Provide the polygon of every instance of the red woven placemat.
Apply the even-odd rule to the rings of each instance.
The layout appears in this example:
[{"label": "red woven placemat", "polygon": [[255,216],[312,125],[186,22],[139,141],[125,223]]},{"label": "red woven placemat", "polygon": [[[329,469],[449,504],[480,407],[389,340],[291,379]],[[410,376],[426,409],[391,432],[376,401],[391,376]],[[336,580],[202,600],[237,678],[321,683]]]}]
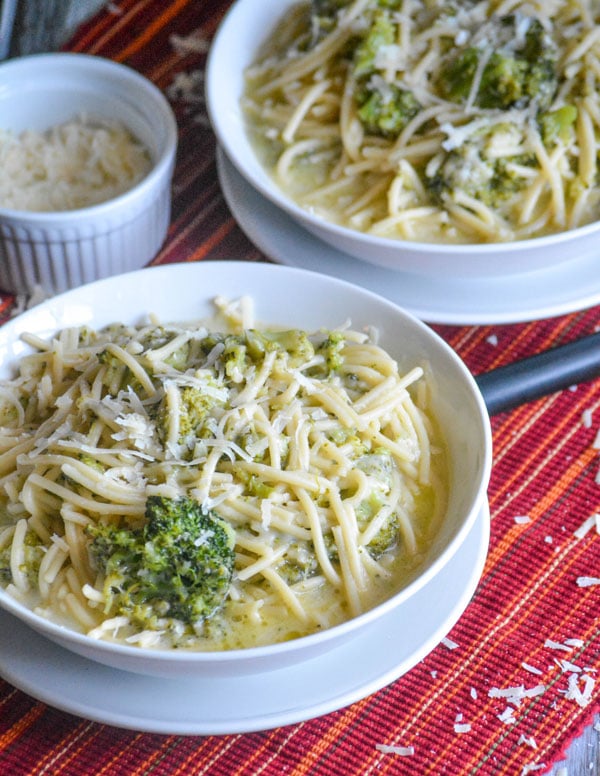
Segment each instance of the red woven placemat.
[{"label": "red woven placemat", "polygon": [[[584,535],[577,530],[600,509],[598,432],[600,413],[600,384],[578,386],[493,418],[494,463],[489,495],[492,518],[490,549],[482,580],[469,607],[444,642],[402,678],[372,696],[321,718],[261,733],[204,737],[145,734],[82,720],[46,706],[0,680],[0,774],[203,774],[220,775],[381,774],[540,774],[560,758],[566,746],[600,707],[594,672],[600,667],[599,586],[583,586],[580,581],[600,574],[600,538],[594,526]],[[266,259],[247,240],[230,215],[219,189],[214,156],[214,140],[207,123],[202,97],[202,75],[206,46],[229,3],[225,0],[121,0],[88,22],[69,45],[70,50],[104,55],[126,63],[146,74],[170,96],[180,125],[180,144],[174,183],[173,218],[167,242],[154,263],[211,259]],[[600,324],[599,307],[553,319],[513,325],[468,327],[435,326],[436,330],[458,351],[474,374],[595,331]],[[178,87],[178,74],[186,73],[188,86],[185,97]],[[4,296],[0,314],[7,315],[14,300]]]}]

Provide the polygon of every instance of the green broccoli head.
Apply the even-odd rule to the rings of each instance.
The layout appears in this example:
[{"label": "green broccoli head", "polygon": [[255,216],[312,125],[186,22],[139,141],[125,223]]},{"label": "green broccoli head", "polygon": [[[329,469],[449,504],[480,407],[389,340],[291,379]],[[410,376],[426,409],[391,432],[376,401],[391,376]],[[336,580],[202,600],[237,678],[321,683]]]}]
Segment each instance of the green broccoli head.
[{"label": "green broccoli head", "polygon": [[548,147],[553,147],[560,142],[567,144],[573,136],[578,113],[577,108],[573,105],[565,105],[557,109],[544,113],[538,119],[543,142]]},{"label": "green broccoli head", "polygon": [[356,81],[355,98],[356,97],[358,118],[368,133],[385,137],[396,137],[421,108],[420,104],[411,91],[384,80],[384,69],[378,62],[378,55],[382,50],[395,44],[397,39],[397,25],[389,9],[396,7],[394,3],[381,1],[378,6],[382,9],[375,13],[371,25],[356,49],[353,62],[353,76]]},{"label": "green broccoli head", "polygon": [[509,125],[499,124],[490,129],[478,130],[464,140],[462,144],[446,153],[438,168],[426,180],[428,189],[435,200],[443,204],[448,197],[452,199],[456,190],[475,197],[486,205],[497,207],[504,203],[510,202],[512,196],[527,185],[528,181],[521,169],[535,165],[536,161],[533,155],[502,156],[497,150],[505,141],[516,142],[517,130]]},{"label": "green broccoli head", "polygon": [[97,525],[89,528],[91,559],[105,577],[104,587],[108,611],[114,614],[126,614],[141,628],[156,629],[161,618],[175,619],[192,626],[214,615],[225,603],[233,574],[235,555],[235,534],[230,524],[189,497],[175,499],[153,496],[147,499],[144,526],[138,529],[119,528],[111,525]]},{"label": "green broccoli head", "polygon": [[358,110],[358,116],[366,131],[371,134],[389,138],[397,137],[407,124],[421,110],[421,105],[410,91],[399,87],[394,84],[380,84],[370,84],[363,90],[362,101]]},{"label": "green broccoli head", "polygon": [[248,354],[254,361],[262,361],[266,353],[277,351],[286,352],[288,363],[292,368],[300,366],[313,358],[314,354],[314,348],[305,331],[296,329],[280,330],[267,331],[247,330],[244,335]]},{"label": "green broccoli head", "polygon": [[295,329],[285,330],[261,331],[249,329],[238,335],[228,335],[224,341],[224,349],[221,357],[227,377],[234,382],[242,382],[248,366],[255,366],[261,364],[267,353],[278,352],[286,357],[288,365],[293,368],[301,366],[314,357],[314,348],[305,331]]},{"label": "green broccoli head", "polygon": [[[495,108],[506,109],[514,107],[522,108],[533,102],[541,109],[546,109],[553,100],[558,84],[556,48],[537,19],[531,17],[524,37],[517,34],[517,25],[521,23],[514,14],[493,21],[496,31],[503,43],[492,52],[483,69],[475,98],[475,104],[483,108]],[[465,100],[469,95],[484,52],[483,48],[471,45],[451,56],[445,63],[438,80],[438,86],[443,96],[453,101]]]}]

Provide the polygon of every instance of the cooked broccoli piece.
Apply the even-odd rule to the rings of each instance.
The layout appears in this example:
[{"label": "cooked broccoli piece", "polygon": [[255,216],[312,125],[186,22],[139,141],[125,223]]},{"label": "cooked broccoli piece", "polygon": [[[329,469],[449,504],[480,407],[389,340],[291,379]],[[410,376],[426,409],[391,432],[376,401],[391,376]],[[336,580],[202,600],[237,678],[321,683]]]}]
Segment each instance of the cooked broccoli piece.
[{"label": "cooked broccoli piece", "polygon": [[[33,531],[28,529],[25,535],[24,542],[24,562],[20,570],[24,572],[30,584],[34,587],[39,573],[40,564],[45,554],[46,549],[38,535]],[[0,550],[0,583],[4,585],[8,584],[12,582],[12,575],[10,562],[11,552],[11,544]]]},{"label": "cooked broccoli piece", "polygon": [[541,115],[539,118],[540,129],[544,144],[548,147],[554,146],[559,142],[567,143],[572,136],[575,123],[577,119],[577,108],[572,105],[565,105],[565,106]]},{"label": "cooked broccoli piece", "polygon": [[484,204],[496,207],[527,185],[527,178],[519,173],[519,168],[535,164],[534,156],[503,156],[496,152],[496,144],[502,145],[503,134],[515,132],[514,128],[498,125],[491,130],[486,130],[475,133],[464,141],[459,147],[448,152],[440,165],[426,181],[429,190],[434,198],[443,204],[446,197],[452,197],[455,190],[475,197]]},{"label": "cooked broccoli piece", "polygon": [[194,434],[203,423],[210,411],[218,402],[213,396],[209,396],[196,387],[188,386],[184,386],[180,391],[180,409],[179,426],[180,438],[186,438],[189,434]]},{"label": "cooked broccoli piece", "polygon": [[[386,503],[386,498],[390,491],[392,482],[393,461],[387,450],[362,456],[357,460],[356,466],[370,477],[373,488],[368,497],[361,502],[356,511],[358,526],[361,531],[365,529]],[[399,521],[397,515],[392,513],[385,521],[378,532],[366,547],[372,557],[377,558],[397,545],[399,536]]]},{"label": "cooked broccoli piece", "polygon": [[400,88],[394,84],[380,84],[378,88],[365,87],[363,94],[363,101],[358,110],[359,119],[368,133],[385,137],[396,137],[419,111],[421,106],[412,93],[408,90]]},{"label": "cooked broccoli piece", "polygon": [[[332,31],[335,27],[339,13],[345,8],[351,5],[353,0],[311,0],[311,4],[310,9],[313,28],[318,31],[317,39]],[[401,7],[402,0],[375,0],[371,6],[375,8],[384,8],[397,9]]]},{"label": "cooked broccoli piece", "polygon": [[353,67],[353,75],[358,79],[372,74],[377,71],[376,63],[378,51],[383,47],[393,44],[396,38],[396,27],[389,13],[383,11],[376,14],[368,31],[355,51]]},{"label": "cooked broccoli piece", "polygon": [[[214,388],[214,391],[206,390],[196,386],[185,386],[178,388],[179,394],[177,419],[178,427],[178,433],[177,444],[187,446],[192,449],[196,440],[202,436],[202,431],[207,419],[215,408],[223,406],[224,399],[219,398],[218,391],[219,386],[214,380],[207,378],[207,388]],[[168,393],[155,408],[154,417],[159,437],[163,443],[170,435],[172,416]]]},{"label": "cooked broccoli piece", "polygon": [[[353,75],[357,83],[355,94],[358,110],[358,117],[368,133],[388,137],[396,137],[421,108],[420,104],[411,92],[393,83],[387,83],[383,77],[383,69],[377,63],[377,54],[383,47],[390,46],[395,43],[397,36],[396,25],[389,11],[383,10],[376,13],[368,31],[356,49],[353,64]],[[386,3],[380,2],[380,6],[390,8],[395,7],[394,3]]]},{"label": "cooked broccoli piece", "polygon": [[305,331],[293,329],[282,331],[268,331],[246,330],[242,335],[228,335],[224,341],[224,349],[221,357],[227,377],[236,382],[242,382],[247,366],[260,364],[268,352],[279,351],[287,355],[287,364],[293,368],[300,366],[313,358],[314,354],[314,348]]},{"label": "cooked broccoli piece", "polygon": [[126,528],[105,524],[92,526],[87,529],[91,538],[90,555],[96,567],[103,573],[107,613],[128,615],[140,628],[157,629],[162,618],[176,619],[193,627],[222,609],[228,594],[234,567],[235,533],[230,524],[189,497],[174,499],[152,496],[146,501],[145,524],[140,528]]},{"label": "cooked broccoli piece", "polygon": [[[517,20],[516,16],[508,15],[494,22],[498,27],[502,40],[507,41],[493,51],[483,70],[474,103],[483,108],[523,108],[533,101],[541,109],[547,108],[555,95],[559,79],[556,70],[557,54],[554,46],[537,19],[531,19],[521,45],[515,45]],[[453,101],[465,100],[470,93],[484,50],[476,46],[469,46],[451,57],[444,65],[439,78],[439,87],[442,95]]]},{"label": "cooked broccoli piece", "polygon": [[312,544],[294,546],[284,557],[284,558],[277,566],[277,571],[284,579],[290,585],[296,584],[315,575],[318,572],[319,566]]},{"label": "cooked broccoli piece", "polygon": [[263,331],[249,330],[245,332],[247,350],[250,356],[256,361],[262,360],[267,352],[278,350],[285,351],[288,356],[288,364],[292,367],[297,367],[312,359],[314,355],[314,348],[305,331],[294,329],[282,331]]},{"label": "cooked broccoli piece", "polygon": [[318,345],[317,350],[318,354],[324,355],[327,369],[331,371],[339,370],[343,363],[343,357],[342,353],[345,343],[345,338],[342,332],[334,331],[329,333],[326,339]]}]

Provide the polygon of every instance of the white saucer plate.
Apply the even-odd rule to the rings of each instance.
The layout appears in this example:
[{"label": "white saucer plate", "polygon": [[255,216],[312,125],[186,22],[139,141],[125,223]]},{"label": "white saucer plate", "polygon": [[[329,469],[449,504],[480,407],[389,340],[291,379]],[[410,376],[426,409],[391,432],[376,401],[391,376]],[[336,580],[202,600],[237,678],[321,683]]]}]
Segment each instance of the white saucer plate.
[{"label": "white saucer plate", "polygon": [[438,645],[464,612],[479,582],[488,550],[490,515],[486,505],[458,552],[426,586],[359,636],[321,656],[301,664],[262,674],[229,678],[159,679],[110,668],[78,656],[39,635],[11,615],[0,610],[0,676],[17,688],[48,705],[90,720],[139,731],[183,735],[231,734],[263,730],[299,722],[335,711],[368,696],[405,674]]},{"label": "white saucer plate", "polygon": [[469,279],[452,277],[450,268],[447,276],[436,278],[392,271],[363,262],[337,250],[320,240],[275,206],[248,183],[219,148],[217,154],[219,178],[226,201],[238,223],[249,238],[266,256],[279,263],[320,272],[354,283],[386,297],[422,320],[431,323],[465,325],[513,323],[557,316],[600,304],[600,251],[570,260],[547,270],[502,277]]}]

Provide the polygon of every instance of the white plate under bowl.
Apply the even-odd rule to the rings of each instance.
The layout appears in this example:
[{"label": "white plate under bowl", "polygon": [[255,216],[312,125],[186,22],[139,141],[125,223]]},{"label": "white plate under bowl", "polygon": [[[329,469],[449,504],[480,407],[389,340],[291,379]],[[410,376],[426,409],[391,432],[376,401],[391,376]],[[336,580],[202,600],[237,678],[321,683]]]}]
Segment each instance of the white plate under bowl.
[{"label": "white plate under bowl", "polygon": [[232,734],[262,730],[295,723],[340,709],[373,693],[405,674],[429,653],[451,629],[467,607],[480,579],[488,549],[490,517],[486,504],[460,549],[441,572],[409,600],[356,637],[326,654],[301,664],[265,674],[231,678],[160,679],[148,677],[107,667],[73,654],[41,636],[7,613],[0,611],[0,676],[36,699],[67,712],[102,723],[146,732],[186,735]]},{"label": "white plate under bowl", "polygon": [[587,308],[600,303],[600,243],[597,254],[572,259],[569,263],[526,275],[511,275],[495,278],[458,278],[448,274],[432,277],[394,271],[372,265],[354,258],[321,241],[254,189],[234,167],[220,147],[217,152],[219,178],[224,195],[233,215],[249,238],[265,255],[280,263],[320,272],[354,283],[386,297],[421,319],[433,323],[459,325],[500,324],[548,318]]}]

